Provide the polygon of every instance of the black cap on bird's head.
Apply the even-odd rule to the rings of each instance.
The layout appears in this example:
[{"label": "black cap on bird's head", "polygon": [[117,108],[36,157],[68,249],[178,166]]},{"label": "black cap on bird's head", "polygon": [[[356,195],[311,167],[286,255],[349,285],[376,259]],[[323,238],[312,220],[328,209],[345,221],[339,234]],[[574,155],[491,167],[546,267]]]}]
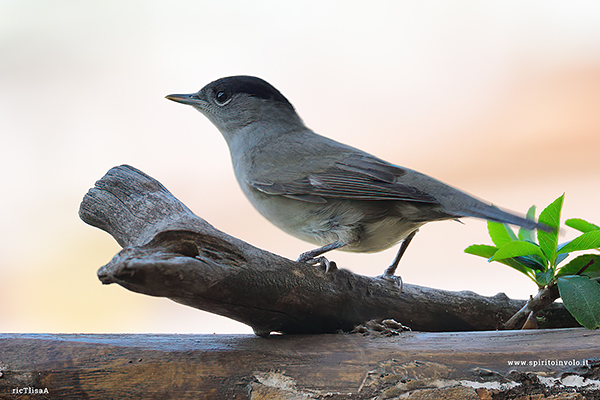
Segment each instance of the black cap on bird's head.
[{"label": "black cap on bird's head", "polygon": [[251,124],[265,122],[275,126],[292,128],[304,125],[292,105],[277,89],[267,82],[259,78],[250,76],[232,76],[216,80],[208,84],[195,94],[175,94],[166,96],[167,99],[192,106],[212,121],[228,140],[238,132]]},{"label": "black cap on bird's head", "polygon": [[211,87],[217,95],[221,94],[221,96],[233,96],[234,94],[243,93],[248,94],[249,96],[277,102],[288,107],[293,110],[295,109],[292,105],[277,89],[267,82],[259,78],[251,76],[233,76],[231,77],[221,78],[207,85],[206,87]]},{"label": "black cap on bird's head", "polygon": [[175,94],[166,96],[165,98],[178,102],[202,108],[202,101],[206,102],[212,99],[215,104],[219,106],[223,106],[229,103],[234,96],[238,94],[245,94],[251,97],[267,100],[278,103],[294,111],[294,107],[277,89],[267,82],[257,77],[240,75],[222,78],[214,81],[208,84],[198,92],[194,94]]}]

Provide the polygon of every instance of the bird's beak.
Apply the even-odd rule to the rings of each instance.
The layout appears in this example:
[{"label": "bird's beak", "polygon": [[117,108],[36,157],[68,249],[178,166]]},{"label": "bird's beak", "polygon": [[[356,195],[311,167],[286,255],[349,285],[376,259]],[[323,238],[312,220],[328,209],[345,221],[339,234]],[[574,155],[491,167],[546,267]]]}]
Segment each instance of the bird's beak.
[{"label": "bird's beak", "polygon": [[200,106],[204,104],[205,102],[198,97],[197,93],[193,93],[195,94],[175,94],[167,95],[166,98],[173,101],[188,105],[196,106]]}]

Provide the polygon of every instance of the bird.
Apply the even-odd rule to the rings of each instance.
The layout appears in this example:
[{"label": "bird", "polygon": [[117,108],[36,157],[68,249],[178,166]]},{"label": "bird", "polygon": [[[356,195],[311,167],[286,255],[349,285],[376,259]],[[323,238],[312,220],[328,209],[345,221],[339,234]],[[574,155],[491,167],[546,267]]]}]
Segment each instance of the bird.
[{"label": "bird", "polygon": [[221,133],[228,145],[235,175],[243,192],[253,206],[268,220],[285,232],[319,247],[302,253],[296,261],[317,265],[321,264],[329,271],[330,264],[323,254],[335,249],[351,252],[368,253],[379,252],[401,243],[395,258],[381,276],[385,278],[394,278],[398,264],[418,229],[428,222],[472,217],[520,226],[526,229],[549,229],[545,225],[501,209],[422,173],[386,161],[361,150],[317,134],[306,126],[288,99],[272,85],[258,77],[240,75],[221,78],[211,82],[195,93],[166,95],[167,99],[193,107],[209,119]]}]

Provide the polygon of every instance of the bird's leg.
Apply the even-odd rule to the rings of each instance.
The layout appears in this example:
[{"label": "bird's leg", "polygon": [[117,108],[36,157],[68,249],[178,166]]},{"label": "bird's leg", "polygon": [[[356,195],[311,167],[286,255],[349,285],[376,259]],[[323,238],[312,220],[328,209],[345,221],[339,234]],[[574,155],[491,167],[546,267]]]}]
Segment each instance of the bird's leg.
[{"label": "bird's leg", "polygon": [[314,258],[329,251],[337,249],[342,247],[346,245],[346,244],[340,241],[337,241],[332,243],[316,249],[305,252],[300,255],[296,261],[305,263]]},{"label": "bird's leg", "polygon": [[418,230],[417,228],[407,236],[402,242],[398,252],[394,260],[390,266],[384,271],[383,277],[388,278],[394,276],[395,272],[400,261],[402,257],[408,246],[414,237]]},{"label": "bird's leg", "polygon": [[314,264],[312,265],[319,264],[325,267],[325,271],[328,272],[332,269],[336,269],[337,268],[334,262],[330,262],[327,258],[318,256],[332,250],[340,248],[346,245],[346,244],[340,241],[337,241],[322,247],[302,253],[296,261],[303,263]]}]

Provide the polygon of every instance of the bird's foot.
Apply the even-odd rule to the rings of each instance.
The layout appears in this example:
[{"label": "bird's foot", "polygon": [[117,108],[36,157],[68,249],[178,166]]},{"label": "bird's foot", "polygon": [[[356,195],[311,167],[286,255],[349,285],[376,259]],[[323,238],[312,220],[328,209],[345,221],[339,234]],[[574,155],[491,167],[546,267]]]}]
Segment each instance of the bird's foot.
[{"label": "bird's foot", "polygon": [[378,276],[378,278],[387,280],[391,282],[396,284],[399,288],[401,293],[402,291],[403,285],[403,281],[401,277],[396,275],[386,273],[389,271],[385,270],[387,271],[383,274]]},{"label": "bird's foot", "polygon": [[300,255],[296,261],[296,262],[301,263],[308,263],[312,264],[311,262],[316,259],[315,258],[311,253],[313,252],[307,252],[300,254]]},{"label": "bird's foot", "polygon": [[317,266],[324,270],[326,274],[328,274],[337,270],[337,264],[333,261],[329,261],[325,256],[317,257],[307,257],[307,253],[303,253],[296,261],[300,263],[305,263],[313,266]]}]

